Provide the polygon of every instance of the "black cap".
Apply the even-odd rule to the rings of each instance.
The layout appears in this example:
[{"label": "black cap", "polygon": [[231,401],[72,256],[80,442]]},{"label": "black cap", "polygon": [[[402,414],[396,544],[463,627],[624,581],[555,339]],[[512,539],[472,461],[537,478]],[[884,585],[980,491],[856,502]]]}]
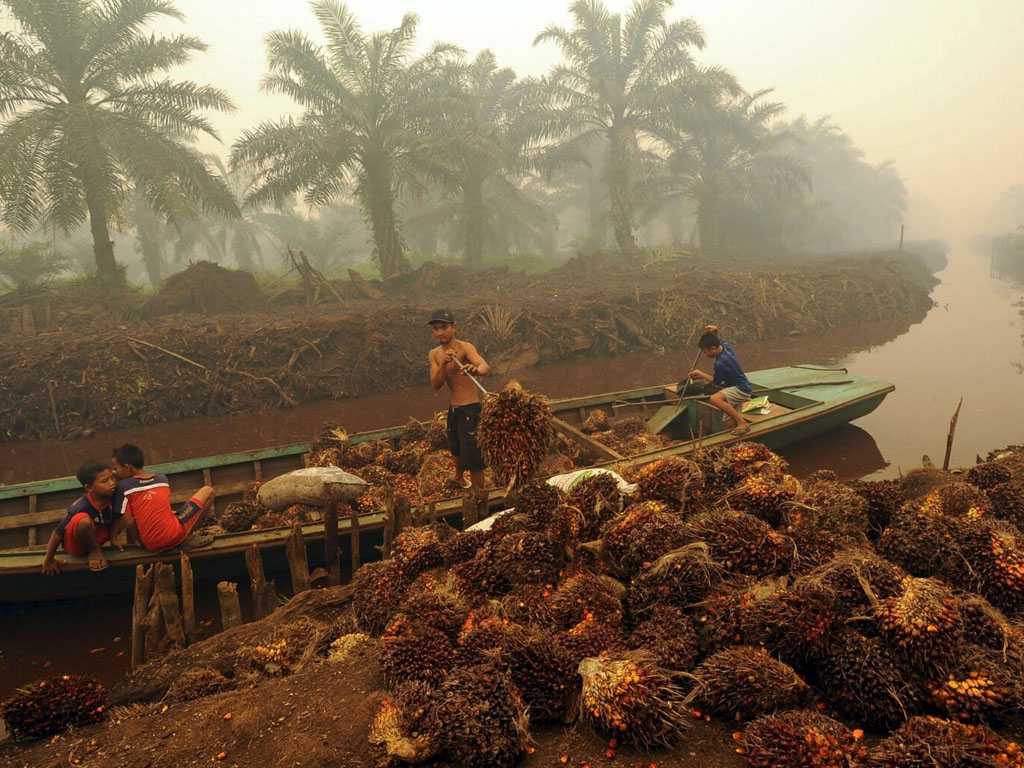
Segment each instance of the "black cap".
[{"label": "black cap", "polygon": [[432,325],[435,323],[440,323],[453,324],[455,321],[453,312],[449,309],[442,308],[434,311],[431,315],[427,325]]}]

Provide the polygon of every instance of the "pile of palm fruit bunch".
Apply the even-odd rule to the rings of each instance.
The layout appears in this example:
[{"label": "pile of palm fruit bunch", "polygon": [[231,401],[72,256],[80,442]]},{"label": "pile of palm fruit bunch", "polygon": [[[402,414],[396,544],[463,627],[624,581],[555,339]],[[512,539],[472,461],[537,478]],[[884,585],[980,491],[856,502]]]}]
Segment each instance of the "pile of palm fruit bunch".
[{"label": "pile of palm fruit bunch", "polygon": [[0,714],[9,732],[17,740],[34,740],[61,733],[72,727],[79,727],[98,722],[103,718],[106,702],[106,690],[100,683],[92,678],[74,675],[64,675],[47,680],[41,680],[20,689],[11,697],[0,704]]},{"label": "pile of palm fruit bunch", "polygon": [[[991,729],[1019,727],[1024,698],[1024,541],[1011,511],[993,502],[995,491],[1024,481],[1024,465],[990,459],[995,466],[962,473],[914,472],[904,480],[843,483],[831,472],[793,480],[783,459],[762,446],[741,443],[683,459],[665,459],[628,474],[638,490],[625,497],[612,476],[591,475],[566,491],[539,481],[522,484],[513,511],[496,519],[490,529],[459,532],[438,526],[404,534],[391,560],[366,565],[356,574],[355,617],[359,630],[380,640],[390,694],[380,712],[382,765],[402,765],[402,754],[466,764],[514,765],[523,758],[529,724],[579,720],[607,738],[644,749],[686,744],[686,722],[696,714],[740,723],[739,750],[750,766],[1022,766],[1015,744]],[[473,679],[466,691],[491,691],[497,725],[491,742],[465,720],[488,711],[481,701],[459,698],[461,735],[431,723],[440,711],[453,717],[454,675]],[[753,494],[754,487],[775,489],[765,497]]]},{"label": "pile of palm fruit bunch", "polygon": [[243,498],[239,501],[229,503],[217,517],[217,523],[228,532],[237,532],[250,530],[255,526],[260,517],[268,511],[257,501],[257,494],[261,483],[257,481],[250,483],[243,493]]},{"label": "pile of palm fruit bunch", "polygon": [[604,410],[596,409],[590,413],[581,426],[582,431],[596,441],[624,456],[632,456],[670,446],[676,442],[666,435],[651,433],[644,418],[640,416],[628,416],[611,422]]},{"label": "pile of palm fruit bunch", "polygon": [[520,486],[537,475],[554,439],[552,410],[544,396],[528,392],[516,380],[510,380],[500,394],[487,397],[483,405],[477,436],[479,448],[494,478],[501,486],[511,488]]}]

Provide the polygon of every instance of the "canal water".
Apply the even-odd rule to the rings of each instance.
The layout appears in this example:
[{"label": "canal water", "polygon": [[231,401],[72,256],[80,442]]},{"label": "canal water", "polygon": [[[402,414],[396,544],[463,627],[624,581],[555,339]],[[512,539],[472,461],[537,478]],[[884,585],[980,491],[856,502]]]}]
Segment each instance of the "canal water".
[{"label": "canal water", "polygon": [[[952,466],[966,466],[992,449],[1024,441],[1024,348],[1022,344],[1021,287],[992,276],[987,255],[953,251],[933,293],[936,305],[921,322],[908,329],[897,324],[860,328],[854,333],[840,329],[814,337],[737,345],[737,353],[747,370],[802,363],[846,367],[853,373],[888,380],[897,386],[877,411],[851,425],[782,451],[799,477],[819,468],[833,468],[845,479],[894,477],[920,464],[922,453],[941,464],[950,419],[960,397],[964,396],[952,454]],[[106,432],[85,440],[0,446],[0,481],[17,482],[71,473],[85,458],[107,456],[112,445],[129,440],[145,447],[152,463],[308,440],[325,420],[336,421],[352,432],[399,424],[411,417],[423,419],[446,406],[445,396],[427,386],[350,401],[320,403],[283,411],[215,419],[200,419]],[[57,672],[89,673],[111,682],[126,670],[130,621],[129,595],[97,601],[32,606],[0,605],[0,700],[18,685]],[[694,358],[688,353],[655,354],[643,353],[609,358],[576,360],[521,372],[518,376],[527,388],[556,398],[629,388],[682,378]],[[201,599],[200,613],[215,631],[216,602]],[[500,388],[501,378],[492,377],[488,386]],[[85,573],[54,578],[88,578]],[[432,342],[425,333],[424,350]]]}]

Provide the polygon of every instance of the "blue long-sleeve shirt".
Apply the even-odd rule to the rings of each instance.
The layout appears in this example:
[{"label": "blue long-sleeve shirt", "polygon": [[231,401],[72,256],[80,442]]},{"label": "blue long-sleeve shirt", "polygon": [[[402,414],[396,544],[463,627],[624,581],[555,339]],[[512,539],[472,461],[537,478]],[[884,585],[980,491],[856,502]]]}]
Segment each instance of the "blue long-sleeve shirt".
[{"label": "blue long-sleeve shirt", "polygon": [[729,342],[720,341],[723,350],[715,359],[713,376],[715,385],[724,388],[734,386],[749,395],[752,391],[751,386],[741,367],[739,362]]}]

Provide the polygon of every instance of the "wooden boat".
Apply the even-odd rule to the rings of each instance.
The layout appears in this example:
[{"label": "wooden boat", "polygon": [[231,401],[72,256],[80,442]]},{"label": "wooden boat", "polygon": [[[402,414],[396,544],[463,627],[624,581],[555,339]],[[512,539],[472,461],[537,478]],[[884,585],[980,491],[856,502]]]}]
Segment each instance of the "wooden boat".
[{"label": "wooden boat", "polygon": [[[751,372],[749,378],[757,393],[767,393],[772,407],[767,414],[751,416],[752,430],[740,438],[721,428],[722,415],[701,396],[685,397],[685,412],[666,429],[674,439],[671,445],[626,457],[579,431],[583,422],[594,409],[605,409],[613,422],[632,416],[651,417],[660,406],[679,401],[670,387],[658,386],[552,401],[556,430],[600,458],[596,465],[624,468],[641,466],[667,456],[686,455],[702,445],[712,447],[750,439],[777,448],[830,430],[873,411],[895,387],[888,382],[851,375],[843,369],[792,366]],[[86,594],[110,593],[129,588],[136,564],[179,559],[178,551],[153,554],[136,547],[106,552],[111,567],[100,573],[75,573],[44,577],[40,568],[47,539],[69,505],[83,493],[75,477],[0,487],[0,602],[60,599]],[[183,502],[190,491],[206,483],[217,488],[217,506],[236,500],[251,481],[267,479],[304,466],[310,443],[193,459],[149,467],[168,476],[174,492],[172,502]],[[289,529],[280,528],[219,535],[211,545],[190,553],[197,581],[244,575],[244,551],[254,543],[263,551],[266,570],[284,569],[283,545]],[[374,548],[382,542],[384,511],[360,516],[358,527],[362,560],[378,556]],[[322,524],[309,524],[302,529],[310,548],[310,567],[322,563]],[[457,526],[461,523],[462,499],[452,498],[437,502],[432,512]],[[403,428],[397,427],[352,435],[352,443],[379,438],[396,444]],[[87,570],[87,560],[60,554],[65,571]],[[344,517],[339,522],[340,536],[348,536],[352,522]],[[491,492],[491,504],[501,505],[501,490]]]}]

